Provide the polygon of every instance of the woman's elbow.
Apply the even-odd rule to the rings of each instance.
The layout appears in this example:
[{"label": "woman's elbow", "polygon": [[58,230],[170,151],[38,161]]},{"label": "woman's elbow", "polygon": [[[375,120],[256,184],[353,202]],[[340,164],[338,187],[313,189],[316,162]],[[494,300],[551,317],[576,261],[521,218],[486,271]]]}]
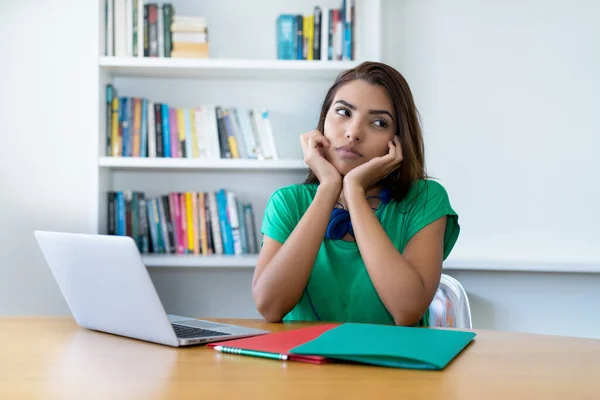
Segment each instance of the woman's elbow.
[{"label": "woman's elbow", "polygon": [[276,323],[282,321],[284,315],[277,308],[274,303],[276,303],[270,299],[267,299],[263,293],[253,290],[253,297],[257,311],[260,313],[267,322]]},{"label": "woman's elbow", "polygon": [[404,311],[396,313],[393,317],[395,325],[400,326],[412,326],[418,323],[422,318],[424,314],[419,312],[411,311]]},{"label": "woman's elbow", "polygon": [[281,317],[278,315],[266,313],[261,313],[266,322],[273,323],[278,323],[282,322],[282,317]]},{"label": "woman's elbow", "polygon": [[258,305],[257,304],[257,309],[258,311],[263,317],[267,322],[273,323],[277,323],[282,322],[283,316],[278,310],[273,310],[272,307],[262,307]]}]

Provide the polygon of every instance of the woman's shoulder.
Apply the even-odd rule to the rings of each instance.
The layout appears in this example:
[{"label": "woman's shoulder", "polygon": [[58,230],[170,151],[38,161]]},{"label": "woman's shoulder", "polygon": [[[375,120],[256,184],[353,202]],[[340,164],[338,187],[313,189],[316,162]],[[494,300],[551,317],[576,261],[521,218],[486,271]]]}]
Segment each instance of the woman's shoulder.
[{"label": "woman's shoulder", "polygon": [[409,200],[413,199],[422,198],[425,196],[425,198],[433,198],[437,199],[442,198],[448,198],[448,193],[446,189],[442,184],[435,180],[429,178],[425,178],[413,182],[407,194],[406,199]]},{"label": "woman's shoulder", "polygon": [[299,205],[304,204],[310,204],[315,196],[318,185],[314,184],[292,184],[277,189],[270,195],[269,203],[286,204],[294,203]]},{"label": "woman's shoulder", "polygon": [[411,185],[403,199],[398,203],[401,206],[409,207],[418,203],[445,202],[449,200],[446,188],[440,183],[432,179],[427,178],[414,181]]},{"label": "woman's shoulder", "polygon": [[304,184],[293,184],[276,189],[271,195],[267,203],[264,214],[262,232],[266,235],[283,243],[287,238],[310,205],[316,193],[316,185]]},{"label": "woman's shoulder", "polygon": [[458,222],[458,214],[452,207],[448,193],[445,187],[437,181],[430,179],[424,179],[414,182],[409,192],[409,197],[413,200],[407,200],[410,203],[408,217],[409,215],[408,227],[406,235],[406,243],[421,229],[427,225],[440,218],[446,216],[447,220],[444,239],[444,260],[449,255],[456,242],[460,232],[460,226]]},{"label": "woman's shoulder", "polygon": [[277,193],[278,194],[286,196],[290,196],[308,194],[315,194],[318,186],[317,184],[307,184],[301,183],[299,184],[292,184],[285,186],[279,188],[275,190],[273,194]]}]

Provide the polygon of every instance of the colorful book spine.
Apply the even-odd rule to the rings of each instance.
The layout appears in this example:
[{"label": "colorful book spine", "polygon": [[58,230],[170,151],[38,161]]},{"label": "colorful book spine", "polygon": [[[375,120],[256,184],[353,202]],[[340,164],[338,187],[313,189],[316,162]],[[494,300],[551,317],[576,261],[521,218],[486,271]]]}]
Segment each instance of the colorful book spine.
[{"label": "colorful book spine", "polygon": [[180,129],[180,125],[178,124],[176,119],[177,109],[172,107],[168,107],[169,122],[170,132],[170,139],[171,151],[170,156],[174,158],[182,157],[182,153],[180,148],[180,144],[178,134],[179,136],[178,130]]},{"label": "colorful book spine", "polygon": [[191,195],[192,225],[193,229],[192,241],[191,247],[192,253],[197,255],[200,254],[199,231],[199,225],[198,221],[199,217],[198,212],[198,197],[196,192],[192,192]]},{"label": "colorful book spine", "polygon": [[140,157],[147,157],[148,155],[148,100],[143,97],[141,108],[141,132],[140,153]]},{"label": "colorful book spine", "polygon": [[167,104],[161,104],[161,111],[163,139],[163,147],[164,157],[171,157],[170,135],[169,114],[169,109]]}]

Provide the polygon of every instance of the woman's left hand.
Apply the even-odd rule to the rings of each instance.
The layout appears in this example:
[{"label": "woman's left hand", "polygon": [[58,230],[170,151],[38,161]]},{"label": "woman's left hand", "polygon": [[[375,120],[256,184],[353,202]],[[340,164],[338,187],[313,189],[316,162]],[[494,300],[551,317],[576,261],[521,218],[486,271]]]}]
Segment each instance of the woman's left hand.
[{"label": "woman's left hand", "polygon": [[398,136],[394,135],[394,139],[388,142],[389,151],[386,155],[374,158],[363,164],[358,166],[350,171],[344,176],[343,183],[344,191],[359,188],[366,192],[374,186],[379,181],[385,177],[399,166],[403,159],[401,145]]}]

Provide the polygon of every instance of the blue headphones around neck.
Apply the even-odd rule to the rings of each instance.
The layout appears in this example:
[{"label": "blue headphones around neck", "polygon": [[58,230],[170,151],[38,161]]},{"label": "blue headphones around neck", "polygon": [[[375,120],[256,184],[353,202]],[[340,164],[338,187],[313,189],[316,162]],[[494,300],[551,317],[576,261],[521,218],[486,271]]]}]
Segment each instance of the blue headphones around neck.
[{"label": "blue headphones around neck", "polygon": [[[343,208],[334,208],[331,215],[330,220],[325,235],[325,239],[340,240],[349,232],[354,237],[354,233],[349,212]],[[389,189],[383,188],[378,196],[371,196],[367,198],[379,198],[381,202],[378,207],[373,210],[378,210],[381,205],[385,205],[389,203],[391,199],[391,193]]]}]

